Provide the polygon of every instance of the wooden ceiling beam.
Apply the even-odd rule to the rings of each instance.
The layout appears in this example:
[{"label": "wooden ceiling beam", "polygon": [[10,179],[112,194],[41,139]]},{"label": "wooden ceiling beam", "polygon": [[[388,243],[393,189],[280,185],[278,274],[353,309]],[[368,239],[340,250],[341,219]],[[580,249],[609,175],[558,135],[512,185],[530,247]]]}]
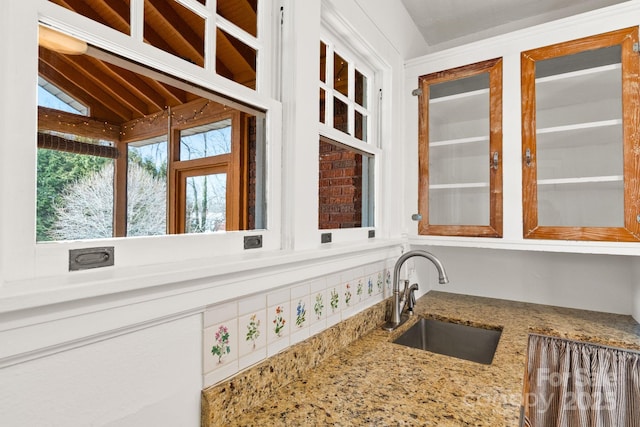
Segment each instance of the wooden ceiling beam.
[{"label": "wooden ceiling beam", "polygon": [[[172,31],[163,32],[165,37],[162,39],[169,38],[175,43],[171,51],[179,51],[179,56],[186,60],[190,60],[203,67],[204,63],[204,55],[198,47],[204,48],[204,41],[182,18],[170,5],[166,0],[147,0],[144,5],[149,5],[152,10],[148,12],[154,15],[165,24],[166,27],[170,27]],[[171,45],[170,41],[166,39],[167,43]]]},{"label": "wooden ceiling beam", "polygon": [[143,116],[150,113],[148,106],[130,91],[128,87],[125,87],[120,83],[116,73],[113,73],[100,66],[101,61],[87,56],[69,56],[65,58],[73,63],[78,70],[82,70],[86,79],[91,79],[96,85],[126,106],[132,111],[133,116]]},{"label": "wooden ceiling beam", "polygon": [[222,31],[217,34],[220,35],[221,33],[225,40],[239,55],[243,60],[245,65],[251,69],[255,72],[256,53],[254,49],[250,47],[233,37],[228,35]]},{"label": "wooden ceiling beam", "polygon": [[52,131],[76,135],[94,139],[113,141],[116,142],[120,140],[120,126],[115,124],[103,121],[99,121],[85,116],[70,113],[45,107],[38,106],[38,130]]},{"label": "wooden ceiling beam", "polygon": [[257,2],[254,0],[238,0],[234,2],[226,1],[221,1],[217,2],[217,13],[254,36],[256,36],[257,26]]},{"label": "wooden ceiling beam", "polygon": [[126,4],[126,2],[119,0],[111,0],[103,2],[105,14],[105,20],[112,23],[113,28],[126,34],[130,34],[130,5]]},{"label": "wooden ceiling beam", "polygon": [[163,110],[168,106],[167,99],[158,92],[157,88],[150,86],[144,78],[138,74],[132,71],[102,61],[98,61],[99,65],[105,73],[112,74],[114,80],[116,80],[122,85],[134,96],[147,104],[147,114],[154,113]]}]

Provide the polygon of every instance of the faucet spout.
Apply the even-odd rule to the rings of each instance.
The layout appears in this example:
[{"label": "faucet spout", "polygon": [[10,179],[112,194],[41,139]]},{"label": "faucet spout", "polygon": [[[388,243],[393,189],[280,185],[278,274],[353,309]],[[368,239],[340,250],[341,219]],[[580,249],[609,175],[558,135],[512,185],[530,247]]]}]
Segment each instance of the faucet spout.
[{"label": "faucet spout", "polygon": [[393,282],[393,298],[391,314],[390,318],[383,327],[384,330],[392,331],[404,323],[402,313],[407,302],[407,298],[405,298],[400,289],[399,277],[401,268],[408,259],[414,257],[420,257],[425,258],[432,262],[438,271],[439,281],[440,284],[445,284],[449,282],[446,272],[442,263],[435,255],[423,250],[412,250],[405,253],[398,258],[394,267]]}]

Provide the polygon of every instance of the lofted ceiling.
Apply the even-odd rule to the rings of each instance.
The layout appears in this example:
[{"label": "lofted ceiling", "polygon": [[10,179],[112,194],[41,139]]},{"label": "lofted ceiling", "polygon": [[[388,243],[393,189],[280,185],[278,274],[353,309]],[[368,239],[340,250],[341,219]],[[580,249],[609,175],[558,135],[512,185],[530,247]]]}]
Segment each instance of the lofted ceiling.
[{"label": "lofted ceiling", "polygon": [[[39,47],[39,72],[40,76],[89,108],[91,118],[119,124],[150,115],[195,100],[195,95],[117,66],[87,54],[69,55]],[[203,67],[205,60],[204,43],[205,20],[174,0],[144,0],[144,42]],[[256,68],[256,52],[233,37],[218,29],[216,35],[216,70],[218,74],[249,87],[255,88]],[[126,34],[130,34],[130,0],[49,0],[52,2]],[[217,14],[255,36],[257,0],[217,0]],[[206,0],[198,0],[204,4]]]},{"label": "lofted ceiling", "polygon": [[550,21],[624,2],[630,0],[401,0],[431,51],[435,51],[462,45],[477,40],[495,36]]}]

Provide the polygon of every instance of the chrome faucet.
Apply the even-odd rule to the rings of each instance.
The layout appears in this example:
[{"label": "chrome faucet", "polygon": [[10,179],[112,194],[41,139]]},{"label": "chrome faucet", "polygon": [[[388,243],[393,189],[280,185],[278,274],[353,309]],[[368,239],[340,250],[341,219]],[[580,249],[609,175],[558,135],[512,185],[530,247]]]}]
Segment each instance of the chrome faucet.
[{"label": "chrome faucet", "polygon": [[449,282],[445,269],[440,260],[432,254],[423,250],[413,250],[405,253],[398,258],[394,267],[393,282],[393,298],[390,319],[384,324],[383,329],[391,331],[402,325],[408,318],[407,314],[406,316],[401,314],[407,304],[409,313],[412,313],[415,302],[414,291],[418,289],[418,284],[409,285],[409,280],[404,280],[404,289],[401,296],[399,279],[400,271],[402,266],[408,259],[416,256],[426,258],[432,262],[438,270],[439,280],[439,284],[445,284]]}]

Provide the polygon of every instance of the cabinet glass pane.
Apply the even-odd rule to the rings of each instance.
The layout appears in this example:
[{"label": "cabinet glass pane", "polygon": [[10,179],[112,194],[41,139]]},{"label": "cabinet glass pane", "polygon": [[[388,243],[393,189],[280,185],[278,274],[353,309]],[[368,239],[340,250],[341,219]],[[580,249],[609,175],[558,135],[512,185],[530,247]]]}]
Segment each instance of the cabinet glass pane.
[{"label": "cabinet glass pane", "polygon": [[544,226],[619,227],[624,226],[623,197],[622,88],[621,47],[617,45],[536,62],[536,131],[538,194],[538,224]]},{"label": "cabinet glass pane", "polygon": [[429,223],[443,225],[488,225],[490,221],[489,210],[489,188],[490,172],[489,165],[490,97],[488,72],[473,76],[431,85],[429,91]]},{"label": "cabinet glass pane", "polygon": [[432,188],[429,193],[429,202],[432,209],[429,209],[429,222],[433,224],[444,225],[487,225],[490,220],[489,216],[490,212],[489,199],[489,186],[477,188],[448,188],[440,189]]},{"label": "cabinet glass pane", "polygon": [[623,210],[624,190],[622,181],[605,182],[582,184],[560,184],[538,185],[538,219],[540,224],[546,226],[595,227],[620,227],[624,225],[624,214]]}]

